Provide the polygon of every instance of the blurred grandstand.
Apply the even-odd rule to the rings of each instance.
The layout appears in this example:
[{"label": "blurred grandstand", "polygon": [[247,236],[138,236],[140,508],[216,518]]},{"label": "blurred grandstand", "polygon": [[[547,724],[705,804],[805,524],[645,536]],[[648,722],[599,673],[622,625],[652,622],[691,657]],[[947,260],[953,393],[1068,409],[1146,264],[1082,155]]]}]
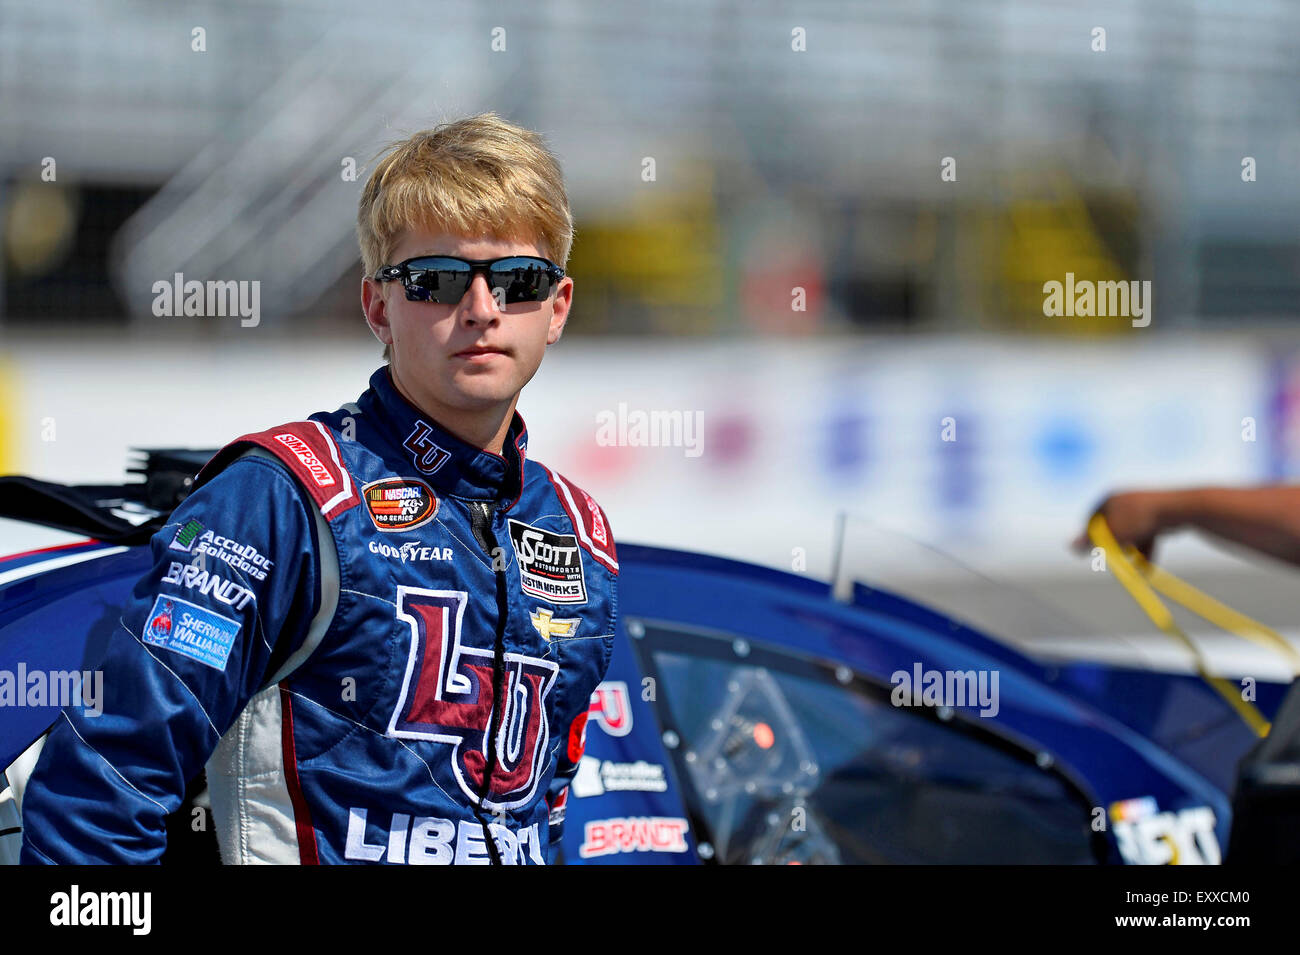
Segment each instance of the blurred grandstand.
[{"label": "blurred grandstand", "polygon": [[[261,279],[268,333],[299,321],[353,325],[357,258],[349,227],[366,162],[386,139],[473,110],[492,108],[546,133],[563,157],[580,228],[571,269],[584,280],[575,318],[582,330],[604,333],[736,334],[873,328],[1060,330],[1040,314],[1044,275],[1153,280],[1159,290],[1161,329],[1293,318],[1300,286],[1300,7],[1247,2],[1047,4],[1002,0],[964,2],[670,3],[665,4],[392,2],[374,8],[327,0],[200,5],[69,0],[43,5],[0,0],[0,176],[5,188],[5,321],[151,320],[149,284],[160,274],[229,275]],[[787,308],[792,284],[815,290],[803,315]],[[40,179],[44,157],[57,160],[57,186]],[[956,159],[956,182],[940,181],[940,161]],[[1257,181],[1241,181],[1244,156],[1256,158]],[[656,181],[642,181],[645,156],[655,158]],[[360,169],[354,182],[340,176],[348,156]],[[1105,29],[1105,51],[1095,50],[1094,27]]]}]

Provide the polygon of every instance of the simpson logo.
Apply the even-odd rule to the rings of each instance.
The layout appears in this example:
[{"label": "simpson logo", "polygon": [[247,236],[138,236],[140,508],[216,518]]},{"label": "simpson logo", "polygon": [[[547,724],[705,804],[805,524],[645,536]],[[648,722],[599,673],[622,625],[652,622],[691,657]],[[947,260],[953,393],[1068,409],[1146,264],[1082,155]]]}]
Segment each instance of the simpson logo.
[{"label": "simpson logo", "polygon": [[164,648],[188,657],[214,669],[224,672],[230,651],[242,625],[239,621],[233,620],[181,599],[159,595],[147,619],[142,638],[144,643]]},{"label": "simpson logo", "polygon": [[196,485],[201,485],[241,454],[247,444],[257,445],[269,451],[289,469],[327,520],[334,521],[360,503],[360,494],[340,456],[339,448],[331,431],[318,421],[309,420],[282,424],[266,430],[243,435],[227,445],[205,464],[195,479]]},{"label": "simpson logo", "polygon": [[274,440],[282,444],[290,450],[308,471],[317,485],[321,487],[333,486],[336,482],[334,478],[308,445],[301,438],[291,433],[285,432],[274,435]]},{"label": "simpson logo", "polygon": [[608,536],[605,523],[600,509],[592,497],[580,489],[586,507],[589,513],[592,525],[592,537],[594,541],[603,546],[608,547]]},{"label": "simpson logo", "polygon": [[425,525],[437,515],[438,500],[430,488],[422,482],[414,479],[389,478],[367,484],[362,490],[367,509],[376,528],[384,532],[397,532],[406,531]]},{"label": "simpson logo", "polygon": [[689,825],[686,819],[667,817],[626,817],[586,822],[584,829],[584,841],[578,852],[581,858],[590,858],[626,852],[660,852],[684,853],[689,850],[684,838]]},{"label": "simpson logo", "polygon": [[555,603],[584,603],[587,599],[583,568],[576,536],[549,532],[512,519],[508,521],[510,538],[518,559],[522,592]]},{"label": "simpson logo", "polygon": [[605,517],[598,504],[584,491],[544,465],[540,465],[548,476],[566,515],[569,519],[582,547],[600,564],[616,576],[619,571],[614,542]]}]

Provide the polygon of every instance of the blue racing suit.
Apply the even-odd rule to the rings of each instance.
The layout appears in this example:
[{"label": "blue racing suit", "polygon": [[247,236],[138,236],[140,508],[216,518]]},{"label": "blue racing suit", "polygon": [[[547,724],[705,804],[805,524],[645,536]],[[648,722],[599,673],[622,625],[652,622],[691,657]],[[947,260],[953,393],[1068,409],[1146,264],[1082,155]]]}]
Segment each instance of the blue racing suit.
[{"label": "blue racing suit", "polygon": [[102,714],[69,707],[52,729],[23,799],[23,862],[156,863],[165,848],[164,817],[180,806],[187,782],[205,767],[221,858],[228,863],[542,863],[555,858],[567,786],[582,753],[589,699],[609,665],[616,625],[618,564],[608,519],[583,490],[525,455],[527,430],[516,412],[501,456],[475,448],[450,434],[404,399],[384,366],[354,405],[236,439],[205,465],[190,495],[151,542],[153,566],[134,589],[103,662]]}]

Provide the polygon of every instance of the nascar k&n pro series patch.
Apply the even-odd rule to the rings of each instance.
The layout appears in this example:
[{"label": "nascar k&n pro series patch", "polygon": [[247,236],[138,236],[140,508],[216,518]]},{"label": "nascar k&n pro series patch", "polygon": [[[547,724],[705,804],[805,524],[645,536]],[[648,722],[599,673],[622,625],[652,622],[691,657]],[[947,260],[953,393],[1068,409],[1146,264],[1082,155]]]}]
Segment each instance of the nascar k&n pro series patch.
[{"label": "nascar k&n pro series patch", "polygon": [[438,500],[428,485],[418,480],[399,478],[389,478],[370,483],[363,488],[363,498],[376,529],[387,532],[407,531],[423,525],[437,516]]}]

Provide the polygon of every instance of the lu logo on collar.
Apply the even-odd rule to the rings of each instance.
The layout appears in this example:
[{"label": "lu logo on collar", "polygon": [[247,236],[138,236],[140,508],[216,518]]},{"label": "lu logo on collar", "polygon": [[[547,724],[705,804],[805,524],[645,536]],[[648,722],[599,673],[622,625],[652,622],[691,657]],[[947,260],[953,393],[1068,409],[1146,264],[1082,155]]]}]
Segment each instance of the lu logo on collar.
[{"label": "lu logo on collar", "polygon": [[417,419],[413,430],[403,443],[403,447],[412,453],[415,466],[423,474],[432,475],[451,457],[449,452],[432,441],[433,428],[422,419]]},{"label": "lu logo on collar", "polygon": [[522,417],[515,411],[501,453],[494,453],[467,443],[453,434],[406,399],[396,387],[388,367],[383,365],[371,376],[370,387],[357,402],[361,414],[374,415],[378,427],[389,435],[394,446],[421,478],[428,480],[439,496],[481,500],[495,497],[505,500],[507,510],[522,495],[527,429]]}]

